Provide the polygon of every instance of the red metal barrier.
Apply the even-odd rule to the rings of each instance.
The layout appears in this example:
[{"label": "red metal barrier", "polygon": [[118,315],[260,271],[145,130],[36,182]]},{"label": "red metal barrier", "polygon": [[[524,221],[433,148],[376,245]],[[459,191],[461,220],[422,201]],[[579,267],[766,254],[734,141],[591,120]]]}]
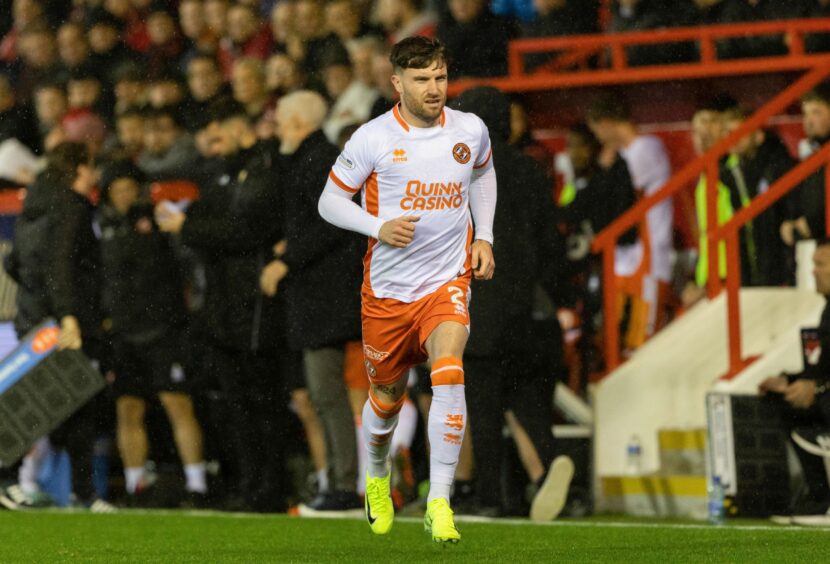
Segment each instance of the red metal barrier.
[{"label": "red metal barrier", "polygon": [[[510,42],[508,49],[508,76],[491,79],[469,79],[454,81],[450,86],[450,95],[454,96],[468,88],[479,85],[490,85],[509,92],[522,92],[612,84],[627,84],[641,82],[783,72],[809,69],[828,60],[829,54],[808,54],[804,52],[804,36],[811,33],[827,33],[830,28],[830,19],[807,19],[666,29],[638,32],[612,33],[576,36],[518,39]],[[720,60],[717,56],[716,42],[723,39],[753,37],[765,35],[781,35],[786,37],[787,54],[775,57]],[[647,45],[664,45],[679,42],[694,42],[699,46],[700,60],[695,62],[630,67],[626,57],[626,48]],[[573,68],[575,62],[583,61],[599,52],[610,52],[610,68]],[[555,53],[553,60],[538,71],[527,72],[524,62],[525,55]]]},{"label": "red metal barrier", "polygon": [[[830,63],[826,63],[807,73],[762,107],[731,134],[678,172],[657,192],[639,202],[596,236],[593,245],[594,251],[603,253],[604,277],[604,326],[606,366],[610,372],[620,364],[618,296],[614,271],[614,252],[618,238],[631,228],[645,221],[646,215],[651,208],[680,191],[687,188],[705,172],[707,184],[707,228],[709,264],[708,295],[712,298],[721,291],[721,280],[717,275],[718,239],[715,233],[717,229],[717,200],[718,162],[742,137],[764,125],[770,117],[783,111],[810,89],[830,75]],[[730,244],[727,240],[727,253]]]},{"label": "red metal barrier", "polygon": [[[726,223],[708,230],[710,240],[726,240],[727,254],[727,274],[726,278],[728,334],[729,342],[729,370],[725,378],[734,377],[753,360],[744,358],[742,348],[739,295],[741,280],[739,242],[739,230],[744,226],[797,187],[805,179],[821,167],[830,163],[830,142],[807,159],[800,163],[770,186],[768,191],[754,198],[749,206],[741,209]],[[830,165],[825,169],[826,213],[830,218]]]}]

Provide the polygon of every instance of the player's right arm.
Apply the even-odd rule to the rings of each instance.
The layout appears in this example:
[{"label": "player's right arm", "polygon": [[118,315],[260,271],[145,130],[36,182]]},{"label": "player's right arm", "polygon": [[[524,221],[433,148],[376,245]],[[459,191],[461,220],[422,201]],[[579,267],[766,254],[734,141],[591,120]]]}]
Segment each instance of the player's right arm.
[{"label": "player's right arm", "polygon": [[368,137],[365,126],[356,132],[334,164],[318,203],[318,211],[324,219],[335,226],[357,232],[396,247],[406,247],[414,238],[415,224],[420,218],[413,216],[404,216],[387,221],[366,211],[352,199],[364,184],[374,170],[374,159],[370,150]]}]

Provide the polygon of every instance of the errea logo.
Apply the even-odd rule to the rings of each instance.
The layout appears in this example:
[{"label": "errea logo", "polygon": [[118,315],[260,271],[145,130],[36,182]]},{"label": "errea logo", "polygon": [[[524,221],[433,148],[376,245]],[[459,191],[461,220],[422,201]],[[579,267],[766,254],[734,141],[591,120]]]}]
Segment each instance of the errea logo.
[{"label": "errea logo", "polygon": [[393,162],[396,163],[406,162],[408,160],[406,156],[406,151],[403,149],[397,148],[393,150]]}]

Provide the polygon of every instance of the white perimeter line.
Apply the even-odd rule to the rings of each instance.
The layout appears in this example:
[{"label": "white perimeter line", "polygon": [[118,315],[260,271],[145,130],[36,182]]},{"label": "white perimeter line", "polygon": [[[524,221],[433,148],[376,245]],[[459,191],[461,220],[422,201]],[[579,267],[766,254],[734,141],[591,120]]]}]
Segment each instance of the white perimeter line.
[{"label": "white perimeter line", "polygon": [[[664,524],[651,522],[645,523],[630,522],[563,520],[540,523],[535,523],[525,519],[494,518],[458,515],[457,521],[463,523],[476,523],[518,526],[538,526],[596,528],[633,528],[689,530],[760,531],[817,532],[830,533],[830,527],[779,525],[734,525],[728,524],[722,527],[716,527],[703,523],[668,523]],[[113,516],[124,515],[155,515],[197,517],[217,517],[231,519],[267,520],[285,514],[240,513],[203,510],[188,511],[184,510],[142,510],[131,509],[109,514]],[[330,515],[315,518],[350,520],[364,520],[354,515]],[[410,523],[422,523],[422,518],[397,516],[396,521]],[[43,510],[55,514],[79,514],[80,512],[57,510]],[[295,517],[299,519],[309,519],[309,517]]]}]

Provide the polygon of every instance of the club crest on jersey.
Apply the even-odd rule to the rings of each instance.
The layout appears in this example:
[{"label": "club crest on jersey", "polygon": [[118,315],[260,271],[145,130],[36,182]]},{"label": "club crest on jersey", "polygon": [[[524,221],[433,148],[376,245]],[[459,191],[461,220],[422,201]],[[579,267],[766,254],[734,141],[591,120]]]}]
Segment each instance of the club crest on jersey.
[{"label": "club crest on jersey", "polygon": [[406,151],[403,149],[397,148],[393,150],[393,162],[396,163],[406,162],[408,160],[406,156]]},{"label": "club crest on jersey", "polygon": [[452,153],[454,158],[458,163],[463,164],[467,164],[470,160],[471,156],[471,152],[469,147],[464,143],[457,143],[453,148]]}]

